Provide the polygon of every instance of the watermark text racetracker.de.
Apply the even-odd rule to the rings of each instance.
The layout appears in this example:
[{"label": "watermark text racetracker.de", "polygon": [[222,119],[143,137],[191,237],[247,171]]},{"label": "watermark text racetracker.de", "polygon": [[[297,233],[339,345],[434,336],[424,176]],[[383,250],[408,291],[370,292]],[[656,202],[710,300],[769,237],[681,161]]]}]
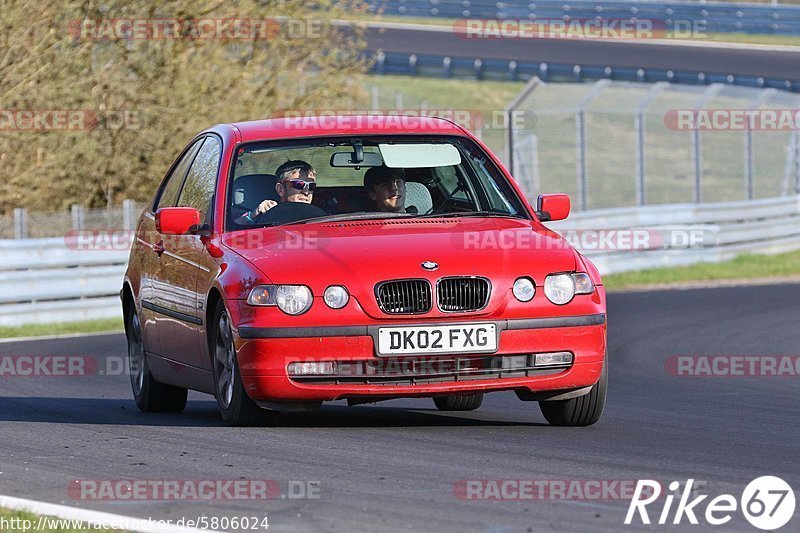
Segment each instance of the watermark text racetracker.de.
[{"label": "watermark text racetracker.de", "polygon": [[800,109],[719,109],[670,109],[664,115],[664,123],[667,128],[679,131],[794,131],[800,129]]},{"label": "watermark text racetracker.de", "polygon": [[706,22],[701,20],[671,20],[669,24],[664,20],[640,18],[607,18],[598,16],[593,18],[547,19],[481,19],[473,18],[457,20],[453,26],[453,33],[461,39],[624,39],[645,39],[666,38],[671,39],[706,38]]},{"label": "watermark text racetracker.de", "polygon": [[626,228],[622,229],[586,228],[558,228],[557,232],[564,240],[557,238],[552,234],[525,231],[513,232],[487,232],[467,231],[457,236],[455,244],[463,249],[472,250],[496,249],[503,250],[520,250],[566,248],[570,246],[582,252],[603,251],[640,251],[666,249],[695,249],[715,246],[718,240],[718,226],[669,226],[654,228]]},{"label": "watermark text racetracker.de", "polygon": [[633,479],[473,479],[469,480],[460,480],[455,483],[453,489],[455,497],[464,500],[509,501],[546,501],[555,500],[600,501],[629,500],[636,494],[637,480]]},{"label": "watermark text racetracker.de", "polygon": [[280,39],[289,40],[323,39],[325,23],[322,19],[281,18],[272,18],[224,17],[220,18],[130,18],[80,19],[72,20],[67,27],[68,34],[75,40],[104,41],[131,40],[240,40],[248,41]]},{"label": "watermark text racetracker.de", "polygon": [[232,479],[231,479],[82,479],[71,481],[67,487],[67,494],[72,500],[91,501],[223,501],[246,500],[318,500],[321,496],[321,482],[317,480]]},{"label": "watermark text racetracker.de", "polygon": [[326,130],[336,130],[354,128],[383,128],[392,127],[409,128],[436,127],[438,119],[448,120],[474,132],[489,130],[505,131],[509,128],[516,131],[534,129],[537,118],[535,112],[527,110],[444,108],[417,107],[419,108],[385,109],[339,109],[285,110],[272,116],[284,120],[284,127],[291,129],[305,129],[312,128]]},{"label": "watermark text racetracker.de", "polygon": [[721,377],[727,378],[746,377],[768,378],[779,377],[800,377],[800,356],[794,355],[734,355],[718,354],[716,355],[673,355],[666,359],[664,366],[665,371],[668,375],[678,377],[716,378]]},{"label": "watermark text racetracker.de", "polygon": [[100,375],[125,375],[128,366],[123,357],[111,357],[101,360],[93,356],[71,355],[54,355],[43,354],[39,355],[0,355],[0,379],[13,378],[80,377]]},{"label": "watermark text racetracker.de", "polygon": [[0,131],[34,132],[55,131],[75,131],[139,129],[141,125],[139,112],[135,110],[104,110],[78,109],[0,109]]}]

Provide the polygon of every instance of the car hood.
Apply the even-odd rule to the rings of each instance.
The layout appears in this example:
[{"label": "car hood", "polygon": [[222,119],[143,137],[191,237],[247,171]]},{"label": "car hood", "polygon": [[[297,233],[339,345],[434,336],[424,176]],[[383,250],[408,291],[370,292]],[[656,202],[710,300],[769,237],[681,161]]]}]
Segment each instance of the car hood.
[{"label": "car hood", "polygon": [[[408,278],[426,278],[434,284],[440,278],[448,276],[482,276],[491,279],[493,292],[490,304],[484,311],[489,314],[496,305],[500,305],[504,288],[508,290],[516,277],[526,275],[532,278],[540,286],[547,274],[572,270],[576,268],[575,252],[562,237],[538,224],[523,220],[507,218],[457,218],[447,219],[375,220],[303,224],[248,230],[224,235],[223,243],[252,263],[275,284],[306,284],[317,297],[330,284],[344,285],[367,313],[377,318],[384,317],[375,303],[374,286],[381,281]],[[432,271],[422,268],[423,262],[435,262],[439,267]]]}]

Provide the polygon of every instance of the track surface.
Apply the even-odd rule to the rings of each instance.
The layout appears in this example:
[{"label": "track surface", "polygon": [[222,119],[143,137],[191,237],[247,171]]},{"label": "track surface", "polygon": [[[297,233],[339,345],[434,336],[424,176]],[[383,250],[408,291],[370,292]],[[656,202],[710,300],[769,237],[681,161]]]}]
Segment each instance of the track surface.
[{"label": "track surface", "polygon": [[[480,410],[462,415],[436,412],[430,400],[403,400],[362,407],[326,406],[319,413],[289,416],[278,428],[224,428],[208,395],[194,395],[183,415],[144,415],[135,410],[126,377],[0,378],[0,493],[142,517],[176,518],[200,515],[268,515],[272,529],[280,531],[384,531],[406,529],[429,531],[635,531],[647,528],[622,526],[628,501],[464,501],[453,496],[454,482],[466,479],[612,479],[705,480],[709,495],[730,493],[738,498],[749,480],[767,474],[779,475],[800,490],[798,400],[800,378],[690,378],[669,376],[664,369],[665,358],[675,354],[796,355],[800,341],[797,317],[800,285],[616,294],[609,297],[610,392],[604,418],[590,429],[547,427],[535,404],[521,403],[511,392],[489,395]],[[110,503],[72,500],[66,491],[70,479],[231,479],[320,480],[320,499],[222,502],[211,503],[165,502]],[[123,335],[104,336],[0,345],[0,354],[74,354],[116,358],[125,355]],[[754,531],[739,514],[725,530]],[[691,529],[685,524],[681,527],[660,527],[655,530]],[[798,530],[798,516],[785,530]],[[692,531],[712,529],[701,525]]]},{"label": "track surface", "polygon": [[459,57],[591,65],[616,67],[669,69],[744,76],[760,76],[779,79],[795,78],[800,69],[800,52],[742,48],[706,47],[614,41],[555,39],[464,39],[451,32],[392,28],[381,29],[372,27],[367,30],[367,48],[372,51],[380,49],[387,52],[445,55]]}]

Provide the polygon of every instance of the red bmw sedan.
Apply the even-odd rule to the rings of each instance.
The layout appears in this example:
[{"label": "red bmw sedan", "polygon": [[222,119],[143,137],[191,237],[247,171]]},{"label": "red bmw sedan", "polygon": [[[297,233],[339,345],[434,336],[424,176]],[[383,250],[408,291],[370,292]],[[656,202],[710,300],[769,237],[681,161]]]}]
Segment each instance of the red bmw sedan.
[{"label": "red bmw sedan", "polygon": [[184,410],[189,389],[215,395],[223,419],[230,425],[270,424],[280,411],[316,409],[325,401],[346,400],[350,405],[406,397],[430,397],[441,410],[464,411],[478,409],[486,392],[514,391],[521,401],[537,402],[545,418],[553,425],[587,426],[601,418],[607,390],[606,298],[598,270],[544,223],[568,217],[570,198],[560,194],[541,195],[534,210],[498,159],[469,131],[444,119],[370,115],[286,118],[218,125],[199,134],[180,153],[140,218],[121,292],[134,399],[143,412]]}]

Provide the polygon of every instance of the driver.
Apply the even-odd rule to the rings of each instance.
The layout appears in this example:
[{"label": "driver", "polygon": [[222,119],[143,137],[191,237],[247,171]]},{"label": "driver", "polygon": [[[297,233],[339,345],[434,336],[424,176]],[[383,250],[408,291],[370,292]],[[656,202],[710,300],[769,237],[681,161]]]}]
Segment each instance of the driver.
[{"label": "driver", "polygon": [[280,165],[275,173],[277,179],[275,186],[279,198],[279,202],[267,199],[262,202],[254,209],[239,217],[236,222],[240,224],[261,224],[275,221],[280,223],[326,215],[324,211],[311,204],[316,186],[316,170],[308,163],[301,160],[290,160]]}]

